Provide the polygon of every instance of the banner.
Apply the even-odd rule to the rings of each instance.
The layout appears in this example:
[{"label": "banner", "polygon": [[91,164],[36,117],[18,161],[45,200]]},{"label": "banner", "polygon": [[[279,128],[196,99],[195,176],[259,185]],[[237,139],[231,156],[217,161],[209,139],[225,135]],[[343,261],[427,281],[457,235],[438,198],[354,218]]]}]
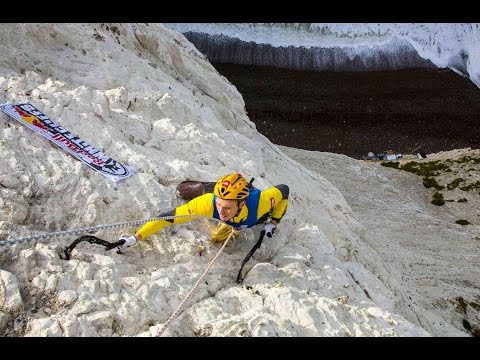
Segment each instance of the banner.
[{"label": "banner", "polygon": [[133,168],[122,164],[104,154],[80,138],[59,125],[29,103],[15,105],[7,104],[0,105],[1,110],[51,141],[84,163],[91,168],[99,172],[104,176],[116,183],[129,177],[134,174]]}]

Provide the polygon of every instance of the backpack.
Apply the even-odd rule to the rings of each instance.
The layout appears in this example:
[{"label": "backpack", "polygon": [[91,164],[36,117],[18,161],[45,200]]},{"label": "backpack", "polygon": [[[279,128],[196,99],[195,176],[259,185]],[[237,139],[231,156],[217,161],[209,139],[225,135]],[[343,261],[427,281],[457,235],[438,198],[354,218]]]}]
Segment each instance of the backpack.
[{"label": "backpack", "polygon": [[[176,196],[184,200],[191,200],[206,193],[213,193],[214,187],[217,182],[205,182],[190,180],[186,180],[178,184],[176,188]],[[249,183],[249,188],[253,188],[252,184],[255,178],[252,178]]]},{"label": "backpack", "polygon": [[177,197],[188,201],[193,199],[206,193],[213,193],[214,185],[215,187],[216,182],[205,182],[190,180],[186,180],[178,184],[176,188],[176,193]]}]

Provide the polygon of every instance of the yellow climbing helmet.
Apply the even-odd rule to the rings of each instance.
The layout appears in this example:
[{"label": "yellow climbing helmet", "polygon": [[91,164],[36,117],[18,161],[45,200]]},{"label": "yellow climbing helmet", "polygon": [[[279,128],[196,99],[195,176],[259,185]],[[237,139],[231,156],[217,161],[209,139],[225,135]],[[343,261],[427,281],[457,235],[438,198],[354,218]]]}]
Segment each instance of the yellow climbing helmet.
[{"label": "yellow climbing helmet", "polygon": [[247,198],[249,194],[249,185],[247,181],[241,174],[237,173],[231,173],[233,174],[226,175],[220,178],[215,185],[214,190],[214,195],[222,199],[229,200],[243,200]]}]

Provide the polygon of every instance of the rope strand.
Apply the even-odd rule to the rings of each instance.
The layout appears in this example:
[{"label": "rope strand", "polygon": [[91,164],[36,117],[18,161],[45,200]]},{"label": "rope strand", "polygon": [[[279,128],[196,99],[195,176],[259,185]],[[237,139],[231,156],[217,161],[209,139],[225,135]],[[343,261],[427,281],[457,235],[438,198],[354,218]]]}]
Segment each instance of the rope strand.
[{"label": "rope strand", "polygon": [[225,241],[223,245],[209,264],[204,272],[196,282],[194,286],[178,306],[176,309],[160,330],[157,336],[161,336],[170,324],[179,314],[180,310],[193,293],[210,269],[227,244],[229,240],[230,240],[234,233],[234,229],[232,227],[232,231],[229,236]]},{"label": "rope strand", "polygon": [[[152,221],[163,220],[169,220],[178,218],[193,217],[208,217],[204,215],[191,214],[193,215],[167,216],[154,218],[146,220],[141,220],[119,223],[101,225],[81,228],[75,230],[71,230],[49,233],[33,235],[28,237],[23,237],[11,240],[0,240],[0,251],[6,246],[29,241],[73,235],[80,235],[89,232],[106,229],[111,229],[123,227],[138,226]],[[233,227],[231,233],[225,241],[223,245],[212,260],[208,265],[204,272],[196,282],[192,288],[160,330],[158,336],[162,335],[170,324],[174,321],[179,314],[181,309],[191,296],[200,283],[210,270],[216,260],[222,252],[233,235],[235,230]],[[213,220],[219,220],[213,218]]]}]

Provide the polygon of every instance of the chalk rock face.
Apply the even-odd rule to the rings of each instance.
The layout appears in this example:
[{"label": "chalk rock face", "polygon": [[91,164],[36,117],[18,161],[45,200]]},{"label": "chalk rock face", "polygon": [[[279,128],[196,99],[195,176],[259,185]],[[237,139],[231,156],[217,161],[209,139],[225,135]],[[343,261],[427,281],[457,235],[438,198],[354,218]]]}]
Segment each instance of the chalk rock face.
[{"label": "chalk rock face", "polygon": [[[31,103],[48,117],[107,156],[134,168],[136,174],[116,184],[8,115],[0,114],[0,255],[1,279],[0,327],[2,336],[430,336],[430,330],[416,320],[415,310],[404,310],[397,282],[375,250],[364,240],[365,230],[338,189],[319,174],[302,166],[257,132],[245,112],[242,96],[183,35],[158,24],[5,24],[0,31],[0,104]],[[257,239],[262,226],[255,226],[225,248],[201,282],[197,282],[221,247],[208,239],[217,222],[204,218],[165,228],[121,254],[87,242],[79,243],[66,261],[63,250],[80,235],[92,234],[113,243],[122,234],[132,235],[139,227],[162,212],[184,203],[175,197],[175,185],[188,178],[209,182],[235,170],[254,180],[260,190],[282,183],[290,186],[289,207],[273,238],[266,240],[244,267],[245,282],[239,286],[235,280],[242,261]]]},{"label": "chalk rock face", "polygon": [[13,312],[18,310],[23,306],[23,302],[15,275],[3,270],[0,270],[0,277],[2,293],[0,293],[0,301],[3,305],[2,308],[7,311],[11,311]]}]

